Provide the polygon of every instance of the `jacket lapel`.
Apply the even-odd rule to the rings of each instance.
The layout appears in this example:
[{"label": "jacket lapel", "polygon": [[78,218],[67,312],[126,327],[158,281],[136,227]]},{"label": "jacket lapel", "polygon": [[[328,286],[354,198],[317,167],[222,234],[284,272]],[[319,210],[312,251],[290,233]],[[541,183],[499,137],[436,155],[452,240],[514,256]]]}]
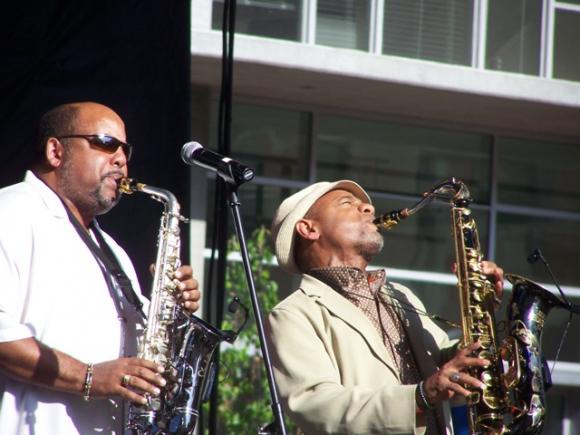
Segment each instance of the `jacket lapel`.
[{"label": "jacket lapel", "polygon": [[303,275],[300,287],[308,296],[317,300],[317,302],[325,307],[337,317],[346,323],[359,334],[366,342],[373,354],[381,360],[395,375],[400,380],[399,373],[394,363],[388,355],[383,342],[376,329],[365,315],[351,302],[321,281],[309,275]]},{"label": "jacket lapel", "polygon": [[433,360],[433,356],[428,354],[428,346],[424,339],[423,326],[419,316],[404,293],[396,289],[390,282],[382,289],[388,294],[393,296],[392,301],[395,310],[403,326],[408,342],[422,378],[425,379],[435,372],[437,368]]}]

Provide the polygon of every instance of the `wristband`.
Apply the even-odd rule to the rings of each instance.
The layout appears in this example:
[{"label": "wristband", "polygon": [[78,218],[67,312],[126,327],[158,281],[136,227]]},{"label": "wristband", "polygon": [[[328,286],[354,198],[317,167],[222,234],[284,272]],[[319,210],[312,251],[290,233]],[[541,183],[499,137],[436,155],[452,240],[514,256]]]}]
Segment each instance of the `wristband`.
[{"label": "wristband", "polygon": [[426,396],[424,389],[424,381],[420,381],[417,387],[416,392],[417,400],[417,404],[421,410],[432,409],[435,407],[431,404],[427,401]]},{"label": "wristband", "polygon": [[88,363],[82,392],[84,401],[89,401],[90,399],[90,393],[92,385],[93,375],[93,363]]}]

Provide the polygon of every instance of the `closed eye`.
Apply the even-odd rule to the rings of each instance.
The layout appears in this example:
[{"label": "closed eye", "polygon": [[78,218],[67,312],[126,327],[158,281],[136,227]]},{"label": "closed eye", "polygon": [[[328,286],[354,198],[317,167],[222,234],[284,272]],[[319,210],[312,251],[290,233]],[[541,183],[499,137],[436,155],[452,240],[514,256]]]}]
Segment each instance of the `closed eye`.
[{"label": "closed eye", "polygon": [[339,199],[339,204],[342,205],[358,205],[356,204],[360,201],[359,200],[351,195],[346,195],[348,196],[344,196]]}]

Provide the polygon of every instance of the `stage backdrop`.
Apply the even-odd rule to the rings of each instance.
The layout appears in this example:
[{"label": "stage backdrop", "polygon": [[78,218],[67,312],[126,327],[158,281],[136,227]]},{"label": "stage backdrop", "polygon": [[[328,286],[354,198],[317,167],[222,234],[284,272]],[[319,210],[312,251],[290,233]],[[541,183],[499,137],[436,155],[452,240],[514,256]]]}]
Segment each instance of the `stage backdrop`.
[{"label": "stage backdrop", "polygon": [[[155,0],[103,0],[97,1],[49,0],[36,2],[4,2],[0,9],[0,144],[3,152],[0,161],[0,187],[16,182],[23,177],[35,138],[36,124],[42,113],[59,104],[74,101],[97,101],[112,107],[125,120],[129,142],[136,147],[129,168],[130,176],[146,183],[172,190],[181,202],[183,210],[188,210],[188,168],[180,161],[179,152],[182,144],[189,140],[189,42],[190,2],[186,0],[163,1]],[[155,245],[162,205],[141,194],[124,198],[114,210],[99,219],[101,225],[123,245],[134,260],[142,283],[148,292],[150,284],[146,265],[155,261]]]}]

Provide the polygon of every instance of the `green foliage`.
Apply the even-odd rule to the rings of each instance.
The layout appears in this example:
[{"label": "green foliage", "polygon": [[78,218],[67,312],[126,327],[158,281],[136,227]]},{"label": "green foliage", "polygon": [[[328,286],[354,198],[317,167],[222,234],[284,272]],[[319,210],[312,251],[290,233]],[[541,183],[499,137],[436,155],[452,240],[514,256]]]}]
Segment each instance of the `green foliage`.
[{"label": "green foliage", "polygon": [[[229,261],[226,275],[227,301],[237,296],[250,312],[248,322],[233,345],[223,346],[220,356],[220,373],[218,387],[218,434],[256,434],[259,427],[273,421],[268,383],[264,367],[260,344],[251,304],[244,268],[241,261]],[[274,255],[269,245],[269,231],[263,226],[254,231],[247,241],[247,246],[256,289],[264,318],[278,301],[278,285],[270,276],[270,270]],[[225,314],[222,329],[237,329],[243,320],[244,314],[240,308],[234,316],[229,313]],[[228,254],[241,252],[235,236],[228,241]],[[297,433],[292,424],[287,420],[286,427],[289,433]]]}]

